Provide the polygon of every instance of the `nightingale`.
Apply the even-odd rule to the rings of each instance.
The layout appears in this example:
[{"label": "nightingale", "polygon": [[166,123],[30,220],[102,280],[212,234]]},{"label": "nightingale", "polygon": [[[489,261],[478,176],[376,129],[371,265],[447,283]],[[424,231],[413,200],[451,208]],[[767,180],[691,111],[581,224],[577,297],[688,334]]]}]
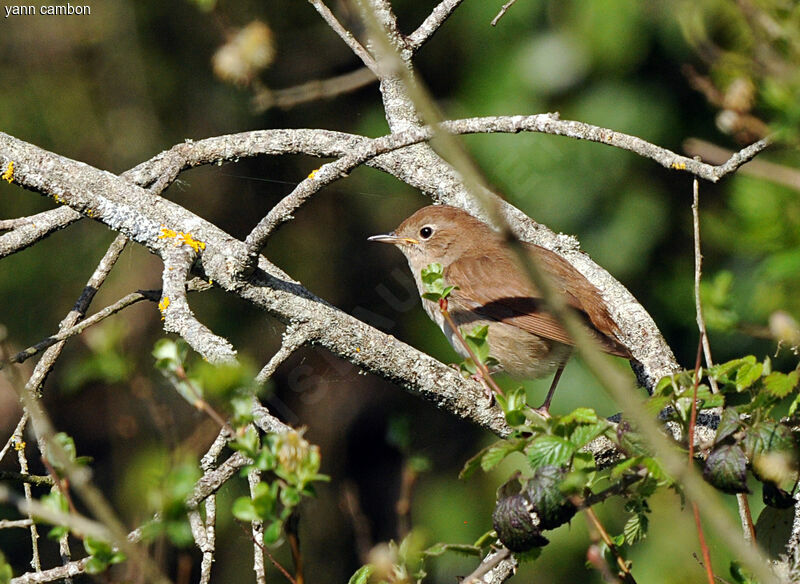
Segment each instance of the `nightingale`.
[{"label": "nightingale", "polygon": [[[530,281],[515,255],[494,229],[463,210],[451,206],[438,205],[421,208],[405,220],[391,233],[372,236],[368,240],[395,245],[405,255],[421,296],[426,292],[421,275],[422,269],[434,263],[441,264],[445,285],[456,286],[448,297],[448,309],[456,326],[467,333],[477,325],[488,325],[489,354],[499,362],[498,367],[513,377],[526,379],[542,377],[555,372],[553,381],[540,411],[547,413],[558,381],[574,346],[573,340],[558,321],[546,308],[540,293]],[[618,330],[599,291],[579,272],[561,256],[540,246],[524,242],[527,252],[583,322],[587,331],[606,353],[633,360],[630,350],[618,339]],[[445,320],[437,302],[422,298],[424,308],[429,316],[442,330],[456,351],[466,358],[466,352]]]}]

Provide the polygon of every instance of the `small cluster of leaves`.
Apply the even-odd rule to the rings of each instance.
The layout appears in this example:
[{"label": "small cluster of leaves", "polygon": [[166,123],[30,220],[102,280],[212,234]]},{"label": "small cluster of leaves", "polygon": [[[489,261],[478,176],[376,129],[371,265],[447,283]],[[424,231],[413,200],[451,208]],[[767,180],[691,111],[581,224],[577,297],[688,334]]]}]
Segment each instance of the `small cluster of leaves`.
[{"label": "small cluster of leaves", "polygon": [[[761,362],[751,355],[714,366],[698,374],[715,380],[720,390],[719,394],[711,395],[706,384],[700,384],[698,394],[703,407],[723,407],[714,441],[705,462],[704,475],[711,484],[727,493],[747,493],[747,470],[751,470],[756,479],[765,484],[765,502],[781,505],[792,498],[786,493],[781,494],[781,486],[794,483],[797,477],[798,442],[790,427],[796,422],[800,400],[798,389],[800,373],[797,369],[788,373],[773,371],[769,356]],[[663,379],[658,385],[653,399],[655,406],[672,405],[669,418],[683,424],[690,406],[695,371],[688,371],[676,376]],[[787,413],[787,418],[781,422],[775,412]]]},{"label": "small cluster of leaves", "polygon": [[270,475],[270,481],[260,481],[254,488],[251,497],[238,497],[233,504],[233,516],[243,521],[259,521],[264,524],[263,541],[265,545],[274,545],[281,540],[286,524],[304,497],[315,496],[314,482],[330,480],[327,476],[319,473],[321,461],[319,447],[310,444],[303,436],[304,430],[293,430],[280,434],[269,434],[261,438],[252,424],[238,434],[231,446],[253,460],[253,464],[242,470],[244,476],[254,469]]},{"label": "small cluster of leaves", "polygon": [[148,506],[156,518],[142,526],[142,538],[150,541],[164,534],[177,547],[187,547],[194,542],[187,516],[188,510],[186,504],[187,497],[192,493],[201,474],[198,464],[190,459],[176,464],[172,465],[155,487],[147,491]]},{"label": "small cluster of leaves", "polygon": [[439,543],[424,548],[424,538],[419,531],[412,530],[400,543],[390,542],[377,545],[370,551],[369,562],[357,570],[349,580],[347,584],[411,584],[421,582],[428,574],[425,568],[425,560],[450,553],[477,558],[483,557],[497,540],[489,534],[485,534],[472,545],[443,543]]},{"label": "small cluster of leaves", "polygon": [[[543,418],[527,405],[525,392],[521,388],[497,398],[515,432],[508,438],[490,445],[468,461],[461,473],[461,477],[468,477],[478,469],[488,472],[513,453],[522,453],[527,461],[522,476],[512,478],[498,493],[498,506],[495,511],[494,522],[499,538],[510,549],[517,551],[543,545],[548,541],[541,534],[542,530],[552,529],[569,520],[579,506],[603,500],[612,495],[623,495],[629,498],[626,508],[631,515],[617,540],[618,544],[632,544],[644,538],[648,525],[646,499],[659,487],[673,484],[660,465],[641,444],[641,439],[624,423],[616,427],[589,408],[579,408],[566,415]],[[617,461],[602,469],[598,467],[593,456],[584,447],[601,436],[612,442],[623,455]]]},{"label": "small cluster of leaves", "polygon": [[201,409],[206,392],[215,397],[230,400],[245,394],[252,395],[254,377],[252,367],[245,363],[213,365],[205,361],[190,362],[190,346],[182,339],[173,340],[164,338],[157,341],[152,352],[155,362],[155,366],[183,398],[194,407]]},{"label": "small cluster of leaves", "polygon": [[[490,369],[498,365],[498,361],[489,354],[490,349],[488,339],[489,325],[475,325],[470,332],[463,329],[460,333],[465,342],[475,356],[477,363],[470,357],[463,360],[459,365],[459,369],[465,377],[477,375],[480,364]],[[444,278],[442,265],[438,263],[432,263],[421,270],[421,276],[424,288],[423,298],[436,302],[442,307],[449,296],[458,287],[447,284]]]},{"label": "small cluster of leaves", "polygon": [[457,286],[447,285],[443,275],[443,266],[439,263],[432,263],[421,270],[421,275],[422,281],[425,291],[422,295],[423,298],[436,302],[447,298]]}]

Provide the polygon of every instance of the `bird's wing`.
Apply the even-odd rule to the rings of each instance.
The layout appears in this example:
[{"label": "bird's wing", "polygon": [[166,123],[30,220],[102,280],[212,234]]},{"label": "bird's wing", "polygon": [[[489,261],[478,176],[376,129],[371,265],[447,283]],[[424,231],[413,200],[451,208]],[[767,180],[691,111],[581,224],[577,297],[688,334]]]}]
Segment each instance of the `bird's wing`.
[{"label": "bird's wing", "polygon": [[[446,268],[443,275],[448,284],[458,283],[459,288],[450,293],[455,307],[474,310],[486,318],[511,324],[538,336],[570,345],[575,343],[556,318],[545,310],[543,300],[537,288],[528,280],[519,264],[509,255],[491,259],[481,252],[464,254]],[[537,264],[550,278],[557,290],[582,319],[591,335],[599,341],[604,351],[616,355],[630,358],[630,352],[612,335],[617,328],[596,288],[565,260],[550,250],[529,244],[528,248]],[[612,334],[603,334],[604,329]]]}]

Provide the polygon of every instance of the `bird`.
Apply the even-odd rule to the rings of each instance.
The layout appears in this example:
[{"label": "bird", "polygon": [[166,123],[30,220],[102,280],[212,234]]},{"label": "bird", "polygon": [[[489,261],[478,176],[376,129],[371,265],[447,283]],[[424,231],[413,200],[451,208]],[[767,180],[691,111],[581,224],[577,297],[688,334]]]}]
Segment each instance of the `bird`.
[{"label": "bird", "polygon": [[[537,410],[548,415],[551,402],[565,365],[574,350],[574,341],[559,321],[547,308],[540,292],[528,277],[518,258],[499,234],[487,224],[462,209],[446,205],[431,205],[419,209],[390,233],[368,237],[370,241],[391,244],[397,247],[406,257],[428,316],[439,326],[455,350],[466,358],[468,354],[445,318],[437,302],[423,297],[426,290],[421,271],[432,264],[440,263],[445,284],[454,287],[447,298],[447,308],[457,329],[468,332],[476,326],[488,325],[489,354],[497,361],[497,368],[516,378],[529,379],[555,374],[544,402]],[[549,249],[531,243],[521,242],[528,254],[579,317],[587,332],[605,353],[634,360],[629,348],[621,341],[619,331],[599,290],[565,259]]]}]

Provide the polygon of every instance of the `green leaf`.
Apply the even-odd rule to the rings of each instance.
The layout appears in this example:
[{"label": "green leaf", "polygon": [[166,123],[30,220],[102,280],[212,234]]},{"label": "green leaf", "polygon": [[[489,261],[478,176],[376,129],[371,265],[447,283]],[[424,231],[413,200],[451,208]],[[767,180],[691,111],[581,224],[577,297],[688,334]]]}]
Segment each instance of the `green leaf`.
[{"label": "green leaf", "polygon": [[576,448],[580,448],[589,443],[602,434],[611,427],[610,423],[603,420],[600,420],[595,423],[586,425],[580,425],[575,428],[569,436],[569,440]]},{"label": "green leaf", "polygon": [[489,328],[488,325],[483,325],[474,327],[471,332],[464,335],[464,339],[480,363],[484,363],[488,357],[490,348],[487,337]]},{"label": "green leaf", "polygon": [[596,413],[592,408],[580,407],[570,413],[560,418],[560,423],[565,425],[573,423],[582,424],[594,424],[598,422],[598,417]]},{"label": "green leaf", "polygon": [[724,492],[732,494],[749,492],[746,483],[747,459],[743,450],[737,445],[730,445],[724,444],[715,447],[709,454],[704,466],[703,475],[710,484]]},{"label": "green leaf", "polygon": [[533,468],[548,465],[557,466],[561,466],[567,463],[575,452],[576,448],[570,441],[556,436],[544,435],[535,439],[529,446],[527,450],[528,459]]},{"label": "green leaf", "polygon": [[758,362],[753,364],[747,363],[744,364],[738,369],[735,380],[737,391],[741,392],[748,388],[760,378],[763,370],[763,364]]},{"label": "green leaf", "polygon": [[734,408],[729,407],[724,409],[720,417],[720,420],[715,437],[715,444],[718,444],[724,441],[725,439],[734,434],[741,428],[741,423],[739,414]]},{"label": "green leaf", "polygon": [[101,559],[93,556],[86,561],[85,568],[86,573],[94,575],[99,574],[107,570],[109,564]]},{"label": "green leaf", "polygon": [[793,370],[790,374],[786,374],[779,372],[773,372],[766,376],[763,381],[765,389],[772,395],[778,398],[784,398],[798,385],[798,372]]},{"label": "green leaf", "polygon": [[481,548],[475,545],[459,544],[452,544],[440,542],[429,547],[422,552],[423,555],[430,557],[438,557],[447,552],[454,552],[463,555],[480,557],[481,553]]},{"label": "green leaf", "polygon": [[526,443],[522,440],[511,439],[496,443],[485,450],[480,460],[480,467],[485,472],[489,471],[500,463],[511,453],[521,451]]},{"label": "green leaf", "polygon": [[625,541],[628,545],[632,545],[640,541],[646,537],[649,521],[649,520],[645,513],[634,513],[627,521],[623,528],[623,533]]},{"label": "green leaf", "polygon": [[0,584],[10,584],[11,580],[13,577],[13,572],[11,567],[8,563],[2,551],[0,551]]},{"label": "green leaf", "polygon": [[791,431],[785,426],[776,422],[768,421],[763,421],[749,427],[743,442],[743,445],[748,456],[752,458],[756,457],[767,452],[784,452],[793,453],[795,449],[795,442]]},{"label": "green leaf", "polygon": [[240,520],[249,522],[254,521],[259,521],[262,519],[257,511],[253,500],[248,497],[245,496],[239,497],[235,500],[232,508],[232,512],[235,517]]},{"label": "green leaf", "polygon": [[280,538],[282,534],[283,528],[283,521],[277,520],[269,524],[269,526],[264,530],[263,537],[263,543],[268,546],[276,543]]},{"label": "green leaf", "polygon": [[537,468],[534,474],[525,486],[525,492],[539,518],[539,530],[553,529],[570,520],[577,511],[576,507],[563,493],[561,487],[566,475],[564,469],[550,465]]},{"label": "green leaf", "polygon": [[358,569],[351,577],[348,582],[348,584],[367,584],[370,578],[374,571],[374,566],[367,564]]}]

